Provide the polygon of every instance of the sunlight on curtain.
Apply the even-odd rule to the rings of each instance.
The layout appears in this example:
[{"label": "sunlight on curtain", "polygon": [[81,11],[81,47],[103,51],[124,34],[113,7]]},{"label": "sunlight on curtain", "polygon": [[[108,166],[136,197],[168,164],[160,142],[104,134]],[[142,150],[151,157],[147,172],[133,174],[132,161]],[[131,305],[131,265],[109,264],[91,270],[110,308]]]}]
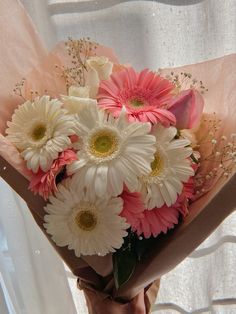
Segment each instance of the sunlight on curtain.
[{"label": "sunlight on curtain", "polygon": [[[5,297],[6,306],[10,314],[55,314],[75,314],[76,312],[64,267],[62,263],[45,237],[35,223],[25,203],[9,187],[1,178],[0,180],[0,272],[0,285],[3,292],[0,296]],[[0,298],[0,304],[5,303]]]},{"label": "sunlight on curtain", "polygon": [[[171,67],[198,62],[236,52],[236,0],[230,0],[183,0],[137,1],[100,0],[96,1],[70,0],[22,0],[48,48],[52,48],[56,42],[67,39],[68,36],[77,37],[89,36],[93,39],[108,46],[113,47],[122,62],[131,62],[139,69],[146,67],[154,69],[161,67]],[[72,313],[87,314],[82,293],[76,288],[76,281],[63,265],[50,246],[42,237],[24,205],[5,184],[1,181],[0,198],[1,219],[0,224],[0,270],[2,274],[2,295],[8,293],[9,299],[18,314],[37,314]],[[162,278],[160,291],[153,312],[157,314],[192,313],[190,314],[208,313],[225,314],[236,313],[236,227],[236,216],[234,212],[203,244],[175,269]],[[31,298],[35,310],[32,312]],[[70,290],[74,299],[73,304]],[[20,282],[23,277],[24,283]]]}]

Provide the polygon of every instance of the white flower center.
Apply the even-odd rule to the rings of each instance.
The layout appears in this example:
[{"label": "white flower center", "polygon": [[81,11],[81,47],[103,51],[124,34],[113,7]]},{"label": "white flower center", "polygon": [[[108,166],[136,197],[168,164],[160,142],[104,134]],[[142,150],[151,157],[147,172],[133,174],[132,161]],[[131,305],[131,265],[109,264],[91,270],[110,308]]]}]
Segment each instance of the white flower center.
[{"label": "white flower center", "polygon": [[152,172],[151,170],[150,176],[155,177],[161,174],[161,173],[164,168],[164,162],[159,153],[156,152],[154,156],[154,159],[152,163],[151,162],[151,166]]},{"label": "white flower center", "polygon": [[33,141],[37,141],[36,142],[41,140],[45,137],[47,129],[45,125],[41,123],[36,125],[35,125],[31,131],[31,134],[30,135]]},{"label": "white flower center", "polygon": [[103,130],[99,130],[92,134],[92,135],[89,140],[88,150],[91,155],[95,157],[101,158],[105,158],[113,156],[118,150],[119,148],[119,139],[117,135],[113,130],[109,129],[101,129]]},{"label": "white flower center", "polygon": [[147,175],[145,175],[140,178],[142,182],[143,182],[146,184],[154,184],[152,183],[158,184],[162,184],[162,183],[165,178],[165,171],[166,165],[167,167],[166,161],[160,152],[156,152],[154,156],[154,159],[151,164],[151,172]]},{"label": "white flower center", "polygon": [[83,230],[86,231],[90,231],[94,229],[96,227],[97,223],[97,218],[95,214],[90,210],[82,210],[78,212],[78,213],[75,217],[75,221],[78,227]]}]

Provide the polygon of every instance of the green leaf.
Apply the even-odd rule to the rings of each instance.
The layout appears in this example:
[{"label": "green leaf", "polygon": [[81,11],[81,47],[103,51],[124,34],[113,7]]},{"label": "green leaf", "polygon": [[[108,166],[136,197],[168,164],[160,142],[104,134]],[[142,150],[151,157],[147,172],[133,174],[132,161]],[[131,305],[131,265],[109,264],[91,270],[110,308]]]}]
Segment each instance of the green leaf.
[{"label": "green leaf", "polygon": [[134,252],[131,250],[127,249],[125,250],[120,250],[113,254],[113,267],[114,275],[115,285],[117,289],[122,285],[128,281],[132,275],[135,269],[136,265],[136,256]]},{"label": "green leaf", "polygon": [[200,161],[196,159],[194,155],[195,154],[191,154],[190,158],[191,158],[194,163],[198,164],[199,162]]},{"label": "green leaf", "polygon": [[137,258],[135,248],[135,244],[136,238],[135,236],[130,230],[128,236],[124,239],[124,243],[120,249],[116,251],[113,255],[113,271],[114,275],[115,285],[117,289],[122,285],[128,281],[132,275],[135,269],[137,261]]},{"label": "green leaf", "polygon": [[[148,250],[150,246],[150,239],[144,239],[140,240],[138,239],[135,244],[135,249],[138,261],[141,261],[142,259],[145,255],[145,254]],[[153,242],[152,240],[151,245]]]}]

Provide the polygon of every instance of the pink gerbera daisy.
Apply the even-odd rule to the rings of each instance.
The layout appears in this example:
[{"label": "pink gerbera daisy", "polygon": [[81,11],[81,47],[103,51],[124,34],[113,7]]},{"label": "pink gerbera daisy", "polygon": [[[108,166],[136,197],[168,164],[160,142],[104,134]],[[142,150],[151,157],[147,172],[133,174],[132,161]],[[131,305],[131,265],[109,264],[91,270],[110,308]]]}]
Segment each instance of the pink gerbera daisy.
[{"label": "pink gerbera daisy", "polygon": [[150,236],[157,237],[161,232],[166,233],[168,230],[173,228],[178,222],[179,217],[181,214],[184,218],[188,214],[189,200],[193,197],[194,189],[193,180],[191,177],[188,182],[184,184],[184,188],[182,194],[178,198],[175,204],[169,207],[165,205],[160,208],[155,207],[154,209],[150,210],[146,210],[142,213],[142,217],[138,217],[138,219],[136,219],[136,223],[132,225],[132,230],[136,232],[139,235],[143,234],[144,238],[149,238]]},{"label": "pink gerbera daisy", "polygon": [[184,218],[185,217],[188,215],[189,211],[189,200],[192,200],[194,196],[194,178],[192,177],[190,177],[189,181],[184,184],[183,192],[181,194],[178,198],[176,203],[175,205],[178,209]]},{"label": "pink gerbera daisy", "polygon": [[143,218],[139,220],[139,222],[133,229],[139,235],[143,234],[144,238],[149,238],[150,236],[157,237],[161,232],[165,233],[170,229],[174,227],[174,225],[178,223],[179,212],[178,209],[173,206],[169,207],[165,205],[160,208],[155,208],[151,210],[145,210],[143,213]]},{"label": "pink gerbera daisy", "polygon": [[144,217],[142,213],[145,209],[144,205],[141,198],[141,194],[137,192],[130,192],[126,187],[120,196],[123,200],[123,209],[120,215],[126,218],[127,222],[132,226],[130,227],[136,226],[136,225],[139,221],[141,219]]},{"label": "pink gerbera daisy", "polygon": [[57,190],[56,181],[57,177],[63,170],[65,166],[71,163],[77,159],[76,153],[72,150],[70,149],[66,149],[68,150],[63,151],[59,156],[52,164],[51,168],[46,172],[44,172],[40,169],[37,173],[32,175],[29,187],[32,192],[37,193],[42,196],[45,200],[48,199],[49,195]]},{"label": "pink gerbera daisy", "polygon": [[174,89],[174,85],[166,79],[147,69],[145,69],[138,74],[133,68],[130,67],[118,72],[112,74],[109,80],[105,80],[101,81],[98,94],[98,103],[100,107],[109,111],[116,117],[118,117],[123,106],[125,107],[130,121],[138,120],[143,122],[160,123],[167,127],[171,124],[175,124],[176,120],[175,116],[167,108],[167,102],[169,102],[172,97],[171,93]]}]

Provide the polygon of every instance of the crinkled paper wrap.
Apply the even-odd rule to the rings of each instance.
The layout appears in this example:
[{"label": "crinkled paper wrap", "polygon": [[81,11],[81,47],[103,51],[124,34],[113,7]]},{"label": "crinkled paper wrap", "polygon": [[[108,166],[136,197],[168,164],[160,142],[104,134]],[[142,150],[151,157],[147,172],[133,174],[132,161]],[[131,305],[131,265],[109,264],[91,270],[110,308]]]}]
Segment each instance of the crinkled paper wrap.
[{"label": "crinkled paper wrap", "polygon": [[[106,313],[127,313],[136,309],[143,309],[143,313],[148,312],[147,300],[151,298],[151,291],[157,291],[157,284],[150,286],[151,283],[172,269],[194,250],[234,209],[236,205],[235,189],[236,185],[236,176],[232,177],[227,183],[217,182],[212,191],[192,204],[190,213],[186,220],[160,242],[158,246],[153,248],[149,257],[137,266],[135,273],[128,283],[124,284],[119,290],[115,292],[112,274],[112,259],[110,254],[104,257],[94,256],[79,258],[66,248],[60,248],[56,246],[45,232],[43,225],[44,208],[45,203],[42,198],[33,195],[28,189],[28,173],[20,155],[4,136],[7,122],[11,117],[14,110],[23,100],[13,94],[14,86],[22,77],[26,77],[25,93],[29,95],[30,90],[36,90],[40,93],[46,92],[54,98],[66,93],[65,86],[60,76],[55,70],[55,64],[62,65],[68,61],[62,44],[58,45],[52,53],[47,54],[31,22],[20,3],[14,0],[0,2],[0,38],[1,46],[0,65],[1,69],[0,74],[1,79],[0,90],[0,174],[9,184],[26,202],[38,225],[78,279],[78,284],[85,292],[87,303],[91,313],[103,314],[107,305]],[[205,96],[207,112],[216,112],[223,121],[223,130],[225,135],[236,132],[236,55],[230,55],[218,59],[174,69],[176,72],[189,72],[199,80],[203,80],[209,91]],[[113,62],[117,62],[111,50],[100,47],[97,52],[102,55],[107,55]],[[107,299],[108,295],[124,300],[133,300],[125,306]],[[169,70],[164,70],[162,74],[169,73]]]}]

